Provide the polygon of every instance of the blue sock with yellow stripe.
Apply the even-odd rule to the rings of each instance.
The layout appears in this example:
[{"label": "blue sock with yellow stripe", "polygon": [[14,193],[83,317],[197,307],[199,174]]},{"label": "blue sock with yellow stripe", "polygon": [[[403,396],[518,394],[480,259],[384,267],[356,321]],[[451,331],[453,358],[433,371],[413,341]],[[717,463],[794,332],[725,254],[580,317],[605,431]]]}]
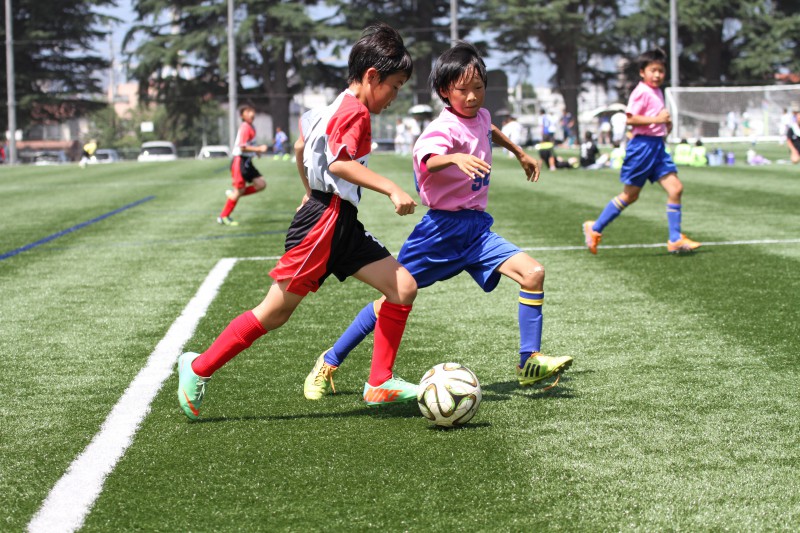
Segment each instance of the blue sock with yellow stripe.
[{"label": "blue sock with yellow stripe", "polygon": [[532,353],[540,351],[542,332],[542,307],[544,296],[544,291],[527,291],[521,289],[519,293],[519,311],[518,311],[520,335],[520,366],[522,366]]},{"label": "blue sock with yellow stripe", "polygon": [[338,367],[355,347],[371,332],[375,329],[377,318],[374,309],[374,302],[369,302],[358,314],[351,324],[335,343],[333,347],[325,354],[324,361],[330,365]]},{"label": "blue sock with yellow stripe", "polygon": [[602,232],[604,228],[614,220],[614,219],[629,205],[621,199],[621,195],[618,195],[609,202],[595,222],[592,229],[597,232]]},{"label": "blue sock with yellow stripe", "polygon": [[669,231],[669,240],[676,243],[681,237],[681,204],[667,203],[667,215]]}]

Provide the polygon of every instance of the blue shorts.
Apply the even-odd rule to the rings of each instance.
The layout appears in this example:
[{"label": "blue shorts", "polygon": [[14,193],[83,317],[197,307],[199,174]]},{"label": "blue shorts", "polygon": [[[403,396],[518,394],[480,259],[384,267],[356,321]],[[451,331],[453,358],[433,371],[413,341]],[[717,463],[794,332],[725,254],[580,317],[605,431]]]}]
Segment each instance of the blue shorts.
[{"label": "blue shorts", "polygon": [[400,250],[398,260],[414,277],[420,289],[455,276],[463,271],[467,271],[485,292],[491,292],[499,283],[500,273],[495,270],[509,258],[521,252],[519,248],[490,230],[494,219],[486,212],[470,210],[454,211],[444,211],[430,209],[416,226]]},{"label": "blue shorts", "polygon": [[628,142],[624,161],[621,169],[620,180],[623,184],[643,187],[648,180],[652,183],[671,173],[677,174],[677,169],[665,147],[664,138],[649,136],[637,135]]}]

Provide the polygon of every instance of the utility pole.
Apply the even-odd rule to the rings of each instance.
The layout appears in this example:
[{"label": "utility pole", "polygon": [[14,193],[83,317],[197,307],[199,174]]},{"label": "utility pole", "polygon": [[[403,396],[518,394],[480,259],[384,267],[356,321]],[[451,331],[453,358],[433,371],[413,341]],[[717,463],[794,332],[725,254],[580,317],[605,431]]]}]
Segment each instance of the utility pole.
[{"label": "utility pole", "polygon": [[451,46],[457,42],[458,38],[458,31],[457,8],[457,0],[450,0],[450,30]]},{"label": "utility pole", "polygon": [[670,0],[670,75],[671,87],[675,88],[679,87],[678,47],[677,42],[678,25],[677,18],[677,0]]},{"label": "utility pole", "polygon": [[13,15],[11,7],[11,0],[5,0],[5,29],[6,35],[7,87],[8,119],[9,137],[8,141],[9,151],[7,155],[7,160],[8,164],[13,165],[17,163],[16,139],[16,112],[14,58],[13,51],[12,19]]},{"label": "utility pole", "polygon": [[229,148],[233,151],[233,145],[235,141],[237,121],[236,119],[237,97],[236,62],[235,37],[234,34],[234,0],[228,0],[227,4],[228,10],[228,31],[228,79],[229,89],[228,93],[229,107]]}]

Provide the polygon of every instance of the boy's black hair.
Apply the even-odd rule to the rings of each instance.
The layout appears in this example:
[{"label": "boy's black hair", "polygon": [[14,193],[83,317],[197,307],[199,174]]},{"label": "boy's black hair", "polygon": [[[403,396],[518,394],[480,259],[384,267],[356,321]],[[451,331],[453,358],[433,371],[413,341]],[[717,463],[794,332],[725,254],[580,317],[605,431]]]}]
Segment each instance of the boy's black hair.
[{"label": "boy's black hair", "polygon": [[361,82],[364,74],[369,68],[373,67],[379,72],[379,81],[383,81],[388,76],[398,72],[404,72],[409,79],[413,71],[413,61],[399,33],[395,29],[384,23],[376,23],[365,28],[360,39],[352,47],[348,61],[348,83]]},{"label": "boy's black hair", "polygon": [[449,100],[441,96],[441,92],[449,90],[453,84],[457,83],[462,77],[473,69],[486,85],[488,78],[485,64],[478,51],[474,46],[460,40],[451,48],[443,53],[437,60],[431,73],[429,81],[432,91],[436,93],[445,104],[450,105]]},{"label": "boy's black hair", "polygon": [[239,107],[239,116],[242,117],[245,111],[249,109],[255,111],[255,107],[253,105],[249,104],[244,104]]},{"label": "boy's black hair", "polygon": [[663,49],[657,47],[653,49],[646,51],[639,56],[637,61],[641,72],[643,70],[649,65],[653,63],[660,63],[666,67],[667,55]]}]

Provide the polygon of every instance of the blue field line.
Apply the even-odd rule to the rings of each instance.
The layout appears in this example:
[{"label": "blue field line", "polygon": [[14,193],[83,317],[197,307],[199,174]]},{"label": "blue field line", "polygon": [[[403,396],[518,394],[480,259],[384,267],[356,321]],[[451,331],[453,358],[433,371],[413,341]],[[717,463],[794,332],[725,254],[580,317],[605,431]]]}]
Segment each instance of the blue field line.
[{"label": "blue field line", "polygon": [[155,199],[155,196],[151,195],[117,209],[76,225],[72,227],[50,235],[44,238],[19,248],[0,255],[0,261],[4,260],[51,241],[69,233],[76,231],[83,228],[129,209],[149,201]]}]

